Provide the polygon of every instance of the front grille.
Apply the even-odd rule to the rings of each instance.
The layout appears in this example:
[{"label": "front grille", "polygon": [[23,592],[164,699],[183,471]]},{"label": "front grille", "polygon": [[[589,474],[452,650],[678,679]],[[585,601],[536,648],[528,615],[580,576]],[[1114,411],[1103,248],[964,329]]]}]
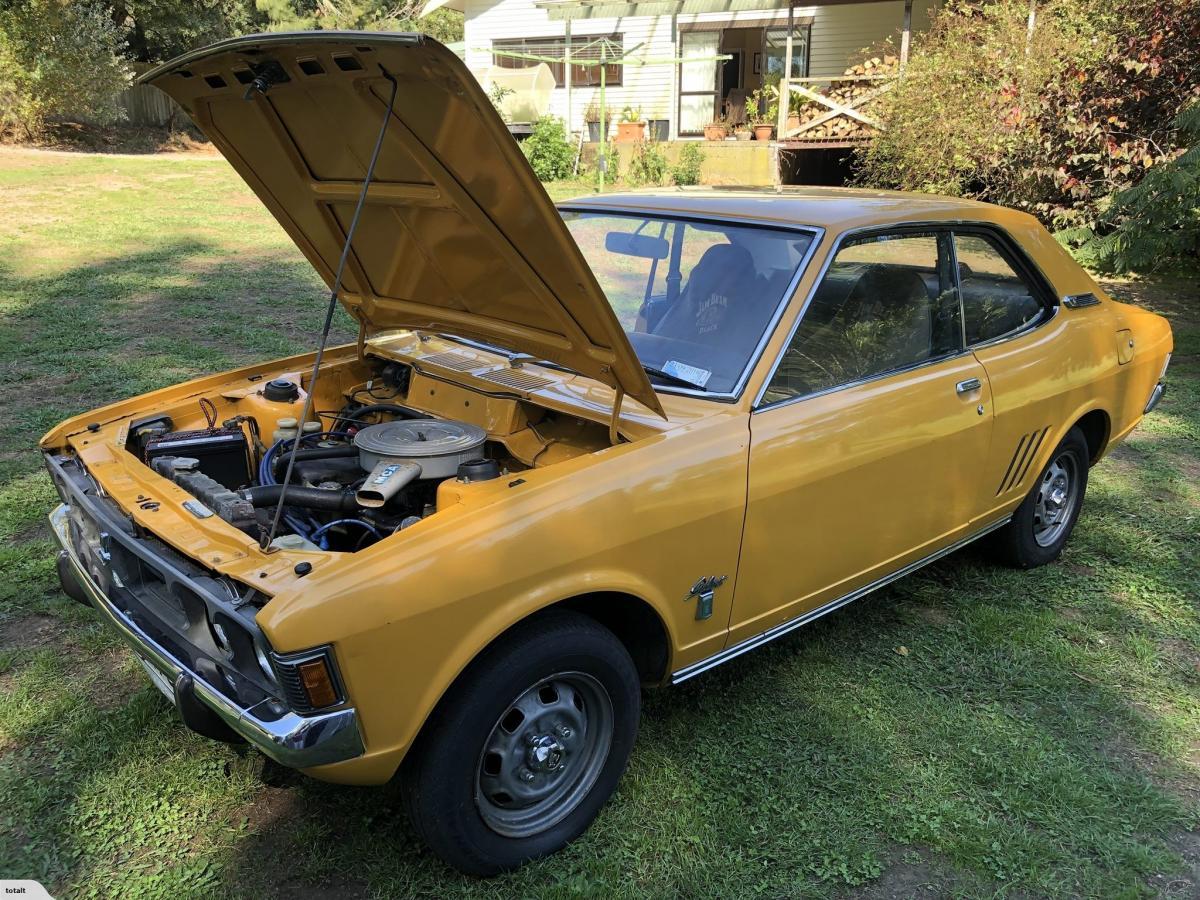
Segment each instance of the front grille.
[{"label": "front grille", "polygon": [[298,667],[294,664],[283,663],[276,659],[272,659],[273,666],[275,670],[279,685],[284,695],[284,699],[292,710],[298,712],[311,712],[312,710],[300,678]]}]

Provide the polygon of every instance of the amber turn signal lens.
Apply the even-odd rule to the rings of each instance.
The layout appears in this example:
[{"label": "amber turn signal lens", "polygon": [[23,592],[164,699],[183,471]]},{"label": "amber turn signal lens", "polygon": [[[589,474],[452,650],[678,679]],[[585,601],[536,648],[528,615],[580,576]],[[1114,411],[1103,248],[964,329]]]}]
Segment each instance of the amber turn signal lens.
[{"label": "amber turn signal lens", "polygon": [[298,664],[297,668],[304,688],[312,708],[318,709],[334,705],[338,701],[337,693],[328,667],[323,657]]}]

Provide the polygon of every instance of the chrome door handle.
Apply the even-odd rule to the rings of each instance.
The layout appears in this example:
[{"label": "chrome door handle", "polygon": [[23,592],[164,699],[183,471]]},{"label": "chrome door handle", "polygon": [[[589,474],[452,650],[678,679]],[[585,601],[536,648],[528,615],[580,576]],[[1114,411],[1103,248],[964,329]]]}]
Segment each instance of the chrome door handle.
[{"label": "chrome door handle", "polygon": [[971,378],[961,381],[956,384],[956,392],[960,395],[969,393],[978,390],[982,387],[982,381],[978,378]]}]

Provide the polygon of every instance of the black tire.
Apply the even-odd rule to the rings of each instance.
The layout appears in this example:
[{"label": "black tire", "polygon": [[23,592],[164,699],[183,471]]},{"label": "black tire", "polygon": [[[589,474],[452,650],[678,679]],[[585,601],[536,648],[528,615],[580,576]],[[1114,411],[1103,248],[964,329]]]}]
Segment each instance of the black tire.
[{"label": "black tire", "polygon": [[[401,779],[406,808],[415,831],[444,862],[468,875],[491,876],[560,850],[585,831],[617,786],[636,738],[641,700],[639,675],[626,648],[610,631],[584,615],[557,610],[541,614],[514,627],[473,662],[438,705],[406,759]],[[554,727],[548,713],[528,716],[516,730],[499,732],[522,703],[542,702],[548,685],[563,685],[582,718],[574,733],[561,723],[556,733],[578,740],[580,748],[560,746],[559,768],[538,768],[537,779],[576,778],[576,762],[592,776],[574,787],[574,802],[561,801],[542,825],[540,805],[516,813],[534,818],[521,827],[537,831],[516,836],[500,833],[493,819],[507,812],[493,804],[488,794],[489,778],[510,777],[518,752],[506,757],[499,777],[485,768],[499,754],[484,755],[496,739],[521,741],[527,755],[538,735],[518,734],[520,727],[537,733]],[[571,693],[570,683],[554,680],[574,678],[594,694]],[[610,734],[602,759],[597,735]],[[528,776],[535,762],[516,766],[520,775]],[[588,715],[605,722],[605,728],[590,726]]]},{"label": "black tire", "polygon": [[[1059,557],[1076,524],[1086,493],[1090,455],[1086,439],[1079,427],[1073,427],[1055,449],[1033,483],[1029,493],[1015,512],[1011,521],[992,536],[991,543],[994,552],[1001,561],[1016,568],[1031,569],[1051,562]],[[1045,490],[1053,485],[1057,465],[1061,470],[1070,469],[1070,493],[1062,508],[1061,516],[1051,528],[1042,517],[1044,508],[1039,502]]]}]

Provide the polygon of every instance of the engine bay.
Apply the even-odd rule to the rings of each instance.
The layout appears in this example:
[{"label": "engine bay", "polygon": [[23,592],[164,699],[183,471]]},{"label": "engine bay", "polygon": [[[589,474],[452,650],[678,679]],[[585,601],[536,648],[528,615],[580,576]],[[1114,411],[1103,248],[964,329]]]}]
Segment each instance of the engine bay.
[{"label": "engine bay", "polygon": [[[439,487],[448,481],[460,489],[607,447],[603,426],[562,415],[511,396],[489,396],[457,384],[437,380],[398,362],[372,358],[349,360],[322,377],[309,422],[299,423],[306,399],[299,372],[228,390],[131,422],[125,447],[156,473],[178,485],[194,497],[183,505],[198,518],[216,516],[256,539],[272,533],[272,548],[358,552],[437,513]],[[285,496],[278,522],[273,525],[281,494]]]}]

